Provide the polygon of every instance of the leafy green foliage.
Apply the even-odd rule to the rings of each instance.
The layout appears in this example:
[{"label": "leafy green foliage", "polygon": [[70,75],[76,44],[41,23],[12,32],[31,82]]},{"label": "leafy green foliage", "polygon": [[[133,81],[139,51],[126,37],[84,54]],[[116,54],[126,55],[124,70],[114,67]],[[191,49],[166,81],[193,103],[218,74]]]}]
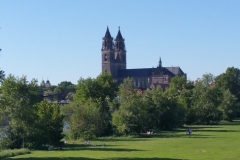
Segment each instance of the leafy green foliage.
[{"label": "leafy green foliage", "polygon": [[[196,122],[199,123],[205,123],[210,124],[210,122],[214,122],[215,123],[220,121],[221,119],[221,114],[219,108],[219,106],[221,102],[220,97],[221,97],[221,93],[220,92],[216,86],[211,86],[206,84],[211,82],[207,80],[209,76],[204,75],[202,79],[197,82],[196,86],[193,90],[193,109],[195,110],[195,114]],[[207,79],[204,78],[208,77],[207,78]]]},{"label": "leafy green foliage", "polygon": [[90,98],[93,99],[99,99],[102,101],[104,101],[107,96],[109,99],[110,100],[114,99],[116,97],[117,89],[117,83],[113,81],[111,74],[107,73],[104,72],[95,79],[89,78],[85,79],[81,78],[78,82],[77,86],[76,87],[76,94],[74,95],[74,99],[76,102],[80,102],[80,103]]},{"label": "leafy green foliage", "polygon": [[[228,103],[233,103],[230,110],[229,110],[230,112],[233,111],[231,114],[231,118],[229,117],[227,118],[226,110],[226,102],[222,102],[225,103],[225,104],[222,104],[225,106],[224,113],[224,119],[227,119],[231,120],[232,119],[236,117],[240,118],[240,107],[239,109],[240,103],[240,71],[238,68],[230,67],[225,71],[227,72],[223,73],[216,77],[216,87],[218,87],[221,91],[224,97],[222,97],[224,101],[226,101],[226,96],[232,100],[234,99],[229,97],[231,97],[232,96],[227,96],[226,90],[230,90],[228,91],[234,96],[235,96],[237,104],[230,102]],[[227,107],[228,108],[231,106]],[[228,114],[229,115],[230,117],[230,114]],[[233,116],[235,117],[232,117]]]},{"label": "leafy green foliage", "polygon": [[5,150],[1,152],[0,153],[0,160],[2,158],[11,157],[19,155],[30,154],[31,153],[29,149],[15,149],[13,150]]},{"label": "leafy green foliage", "polygon": [[0,70],[0,82],[2,82],[5,77],[4,71],[2,70]]},{"label": "leafy green foliage", "polygon": [[225,120],[232,121],[236,116],[237,111],[239,107],[237,103],[237,99],[235,95],[234,95],[228,90],[227,90],[223,92],[223,97],[220,107],[221,105],[221,109],[223,113],[223,119]]},{"label": "leafy green foliage", "polygon": [[[1,88],[2,91],[0,111],[1,115],[0,120],[1,128],[4,128],[5,134],[7,136],[8,140],[6,145],[11,148],[20,148],[22,144],[20,140],[30,134],[29,131],[29,127],[35,119],[34,115],[32,113],[34,112],[32,106],[39,101],[39,94],[38,90],[37,81],[33,80],[29,83],[24,76],[20,78],[9,75],[3,82]],[[7,137],[2,137],[5,138]]]},{"label": "leafy green foliage", "polygon": [[131,134],[137,134],[141,132],[145,127],[146,118],[147,114],[146,105],[144,105],[143,100],[143,95],[137,92],[137,90],[133,87],[132,83],[133,85],[132,79],[125,79],[123,83],[123,84],[120,85],[119,96],[120,94],[120,102],[119,109],[113,113],[113,120],[112,122],[115,127],[116,125],[117,131],[121,134],[126,134],[124,135]]},{"label": "leafy green foliage", "polygon": [[65,100],[69,99],[68,100],[72,101],[74,99],[70,98],[67,97],[69,93],[75,93],[75,85],[70,82],[66,81],[64,81],[59,84],[58,85],[56,88],[54,88],[53,92],[55,96],[55,99],[58,101]]},{"label": "leafy green foliage", "polygon": [[89,79],[80,79],[76,87],[76,94],[74,94],[74,101],[80,104],[80,106],[85,105],[86,100],[88,102],[90,98],[91,100],[89,101],[94,101],[100,105],[97,105],[97,106],[99,110],[99,113],[101,117],[101,121],[99,121],[99,124],[102,128],[100,135],[110,135],[112,132],[111,119],[111,115],[109,106],[109,102],[113,101],[116,97],[117,93],[117,83],[113,81],[111,74],[107,73],[103,73],[100,75],[95,79],[87,78]]},{"label": "leafy green foliage", "polygon": [[60,114],[59,105],[49,103],[45,100],[40,103],[39,87],[36,80],[28,82],[25,76],[20,78],[9,75],[3,82],[1,88],[2,92],[0,100],[0,115],[1,113],[0,120],[0,147],[5,148],[12,148],[29,147],[46,144],[58,145],[63,136],[61,135],[62,131],[62,120],[63,118]]},{"label": "leafy green foliage", "polygon": [[[63,137],[63,122],[64,124],[64,132],[68,139],[94,139],[97,137],[115,134],[129,135],[130,134],[139,134],[146,131],[171,130],[186,124],[192,124],[196,123],[203,124],[219,123],[221,119],[232,121],[240,115],[240,90],[239,69],[231,67],[224,73],[215,78],[211,73],[204,74],[202,78],[195,82],[187,81],[185,76],[181,77],[176,76],[172,78],[169,86],[163,90],[160,86],[152,90],[148,89],[142,92],[138,92],[137,88],[134,87],[132,79],[128,78],[118,87],[109,73],[103,73],[95,79],[89,78],[79,80],[77,85],[75,86],[70,82],[65,81],[56,86],[46,88],[38,87],[36,79],[28,82],[26,77],[16,77],[11,75],[4,79],[4,72],[1,72],[2,76],[0,104],[0,148],[9,148],[32,147],[44,145],[53,145],[57,146],[61,145],[60,141]],[[73,102],[67,105],[61,107],[61,113],[59,104],[50,103],[46,100],[41,101],[40,94],[44,93],[46,97],[55,95],[59,95],[58,99],[68,99]]]},{"label": "leafy green foliage", "polygon": [[67,129],[71,131],[71,133],[70,131],[72,137],[68,137],[72,139],[77,139],[82,138],[86,140],[93,139],[97,137],[97,136],[101,134],[102,127],[101,124],[101,119],[99,109],[101,104],[98,102],[89,99],[83,103],[82,104],[72,103],[67,106],[64,106],[64,111],[66,115],[69,114],[69,116],[66,120],[68,127]]},{"label": "leafy green foliage", "polygon": [[87,139],[93,139],[98,136],[109,135],[112,131],[111,120],[111,116],[109,104],[115,99],[117,91],[117,84],[113,80],[109,73],[103,73],[95,79],[90,78],[84,79],[80,79],[76,87],[76,92],[73,96],[74,102],[71,103],[62,107],[62,112],[65,116],[64,121],[66,125],[65,131],[67,138],[72,139],[76,139],[80,138]]},{"label": "leafy green foliage", "polygon": [[228,68],[227,68],[226,72],[216,77],[216,84],[220,89],[224,90],[228,90],[234,95],[238,98],[238,102],[240,102],[240,70],[238,68],[230,67]]},{"label": "leafy green foliage", "polygon": [[50,103],[46,100],[41,101],[43,102],[38,103],[34,106],[36,110],[36,114],[34,123],[31,136],[32,136],[32,144],[33,146],[50,145],[58,145],[58,147],[61,143],[60,140],[63,139],[63,133],[62,135],[63,129],[63,115],[60,114],[60,108],[59,104],[56,104]]}]

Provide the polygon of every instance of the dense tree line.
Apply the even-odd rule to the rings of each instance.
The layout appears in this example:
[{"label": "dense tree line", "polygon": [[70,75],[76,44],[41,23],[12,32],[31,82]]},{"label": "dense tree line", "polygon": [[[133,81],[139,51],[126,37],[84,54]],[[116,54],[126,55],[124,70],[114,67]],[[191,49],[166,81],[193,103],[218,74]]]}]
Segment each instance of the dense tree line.
[{"label": "dense tree line", "polygon": [[[36,80],[27,81],[26,77],[16,77],[10,74],[6,79],[3,71],[0,72],[1,87],[0,88],[0,148],[8,148],[33,147],[47,145],[61,145],[60,140],[65,136],[66,139],[92,139],[101,136],[138,134],[149,131],[171,130],[186,124],[206,124],[217,123],[222,120],[226,120],[230,121],[240,117],[240,69],[232,67],[227,69],[226,72],[215,77],[211,74],[205,74],[199,79],[195,81],[189,81],[184,77],[177,76],[172,78],[169,86],[163,90],[159,85],[156,89],[148,89],[143,92],[139,92],[133,85],[133,79],[127,78],[119,87],[109,73],[102,73],[98,77],[85,79],[81,78],[76,86],[69,82],[62,82],[57,86],[50,88],[51,93],[57,93],[56,96],[57,101],[49,101],[48,97],[43,96],[47,89],[44,90],[38,85]],[[64,105],[57,103],[59,99],[69,99],[71,103]]]},{"label": "dense tree line", "polygon": [[177,76],[172,78],[169,87],[164,90],[159,87],[153,90],[148,89],[140,93],[134,88],[132,79],[128,78],[118,87],[116,83],[112,80],[111,75],[104,73],[100,75],[95,79],[80,79],[77,85],[73,103],[69,105],[62,107],[63,114],[66,115],[64,120],[68,127],[66,131],[68,138],[91,138],[99,136],[105,136],[115,134],[125,135],[130,134],[137,134],[151,130],[170,130],[185,124],[204,124],[217,123],[222,120],[226,120],[231,121],[237,117],[239,117],[240,109],[240,70],[236,68],[232,67],[226,70],[226,72],[216,77],[211,74],[205,74],[199,79],[195,81],[187,81],[185,77],[179,77]]}]

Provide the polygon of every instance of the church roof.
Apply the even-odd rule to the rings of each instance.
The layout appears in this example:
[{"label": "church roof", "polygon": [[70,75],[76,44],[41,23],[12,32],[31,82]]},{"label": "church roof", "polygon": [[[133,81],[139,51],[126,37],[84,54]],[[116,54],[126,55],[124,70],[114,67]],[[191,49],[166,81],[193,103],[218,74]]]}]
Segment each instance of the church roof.
[{"label": "church roof", "polygon": [[[153,76],[153,73],[158,73],[155,71],[159,70],[158,66],[157,68],[149,68],[133,69],[123,69],[119,71],[118,76],[119,77],[123,78],[130,77],[149,77]],[[176,71],[178,70],[174,68],[179,68],[181,70],[179,67],[162,67],[161,70],[161,72],[165,75],[173,76],[177,74],[174,73],[170,70]],[[181,74],[180,72],[179,74],[176,75],[180,75],[181,75]],[[173,68],[175,69],[170,69]],[[182,72],[183,75],[184,73]]]},{"label": "church roof", "polygon": [[116,37],[116,40],[123,40],[123,38],[121,34],[120,30],[120,28]]},{"label": "church roof", "polygon": [[166,67],[166,69],[167,69],[175,75],[183,75],[184,73],[181,69],[180,67]]},{"label": "church roof", "polygon": [[160,76],[165,75],[174,76],[174,74],[164,67],[158,66],[160,67],[154,68],[153,69],[153,76]]},{"label": "church roof", "polygon": [[112,38],[110,33],[108,27],[107,28],[104,38],[109,39],[111,39]]},{"label": "church roof", "polygon": [[152,74],[152,68],[143,68],[141,69],[123,69],[119,71],[118,77],[124,78],[129,77],[150,77]]}]

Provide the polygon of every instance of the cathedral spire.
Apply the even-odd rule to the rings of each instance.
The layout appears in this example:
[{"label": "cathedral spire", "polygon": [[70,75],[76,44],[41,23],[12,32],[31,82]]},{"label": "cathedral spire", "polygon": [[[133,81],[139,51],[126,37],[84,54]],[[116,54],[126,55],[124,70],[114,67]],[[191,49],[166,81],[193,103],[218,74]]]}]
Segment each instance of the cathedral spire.
[{"label": "cathedral spire", "polygon": [[114,48],[113,43],[113,38],[112,38],[110,33],[109,30],[108,25],[107,28],[104,38],[103,36],[102,45],[102,49],[113,49]]},{"label": "cathedral spire", "polygon": [[115,49],[118,50],[125,50],[125,45],[124,41],[125,41],[122,36],[120,29],[120,25],[118,28],[119,28],[118,33],[115,40]]},{"label": "cathedral spire", "polygon": [[110,33],[109,30],[108,25],[107,28],[104,38],[109,39],[111,39],[112,38]]},{"label": "cathedral spire", "polygon": [[162,65],[161,56],[159,59],[159,66],[161,69]]},{"label": "cathedral spire", "polygon": [[123,39],[122,34],[121,36],[120,26],[117,28],[119,28],[118,33],[116,37],[116,40],[122,41]]}]

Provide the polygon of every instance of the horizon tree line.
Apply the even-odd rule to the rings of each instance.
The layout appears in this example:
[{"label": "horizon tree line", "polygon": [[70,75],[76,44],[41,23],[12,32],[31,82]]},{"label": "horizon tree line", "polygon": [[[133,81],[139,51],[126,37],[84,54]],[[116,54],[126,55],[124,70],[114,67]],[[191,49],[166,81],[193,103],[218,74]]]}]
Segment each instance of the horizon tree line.
[{"label": "horizon tree line", "polygon": [[[27,76],[17,77],[11,74],[5,77],[4,71],[0,70],[0,148],[13,148],[30,147],[34,148],[49,145],[60,146],[62,138],[75,140],[78,139],[93,139],[102,136],[119,135],[137,135],[149,131],[155,131],[172,130],[176,128],[181,127],[185,124],[189,125],[194,124],[208,124],[217,123],[223,120],[232,121],[236,118],[240,118],[240,71],[238,68],[228,67],[225,72],[215,77],[215,76],[209,73],[205,74],[197,81],[188,81],[184,76],[180,77],[176,76],[172,78],[169,86],[164,90],[159,86],[155,89],[147,89],[143,92],[140,92],[134,87],[132,78],[125,79],[123,83],[118,86],[109,73],[103,73],[95,78],[80,79],[76,85],[66,81],[62,82],[56,86],[48,88],[44,88],[38,85],[37,80],[27,81]],[[57,103],[52,103],[52,100],[43,96],[45,94],[56,95],[53,100],[68,99],[70,103],[65,105],[61,105]]]}]

